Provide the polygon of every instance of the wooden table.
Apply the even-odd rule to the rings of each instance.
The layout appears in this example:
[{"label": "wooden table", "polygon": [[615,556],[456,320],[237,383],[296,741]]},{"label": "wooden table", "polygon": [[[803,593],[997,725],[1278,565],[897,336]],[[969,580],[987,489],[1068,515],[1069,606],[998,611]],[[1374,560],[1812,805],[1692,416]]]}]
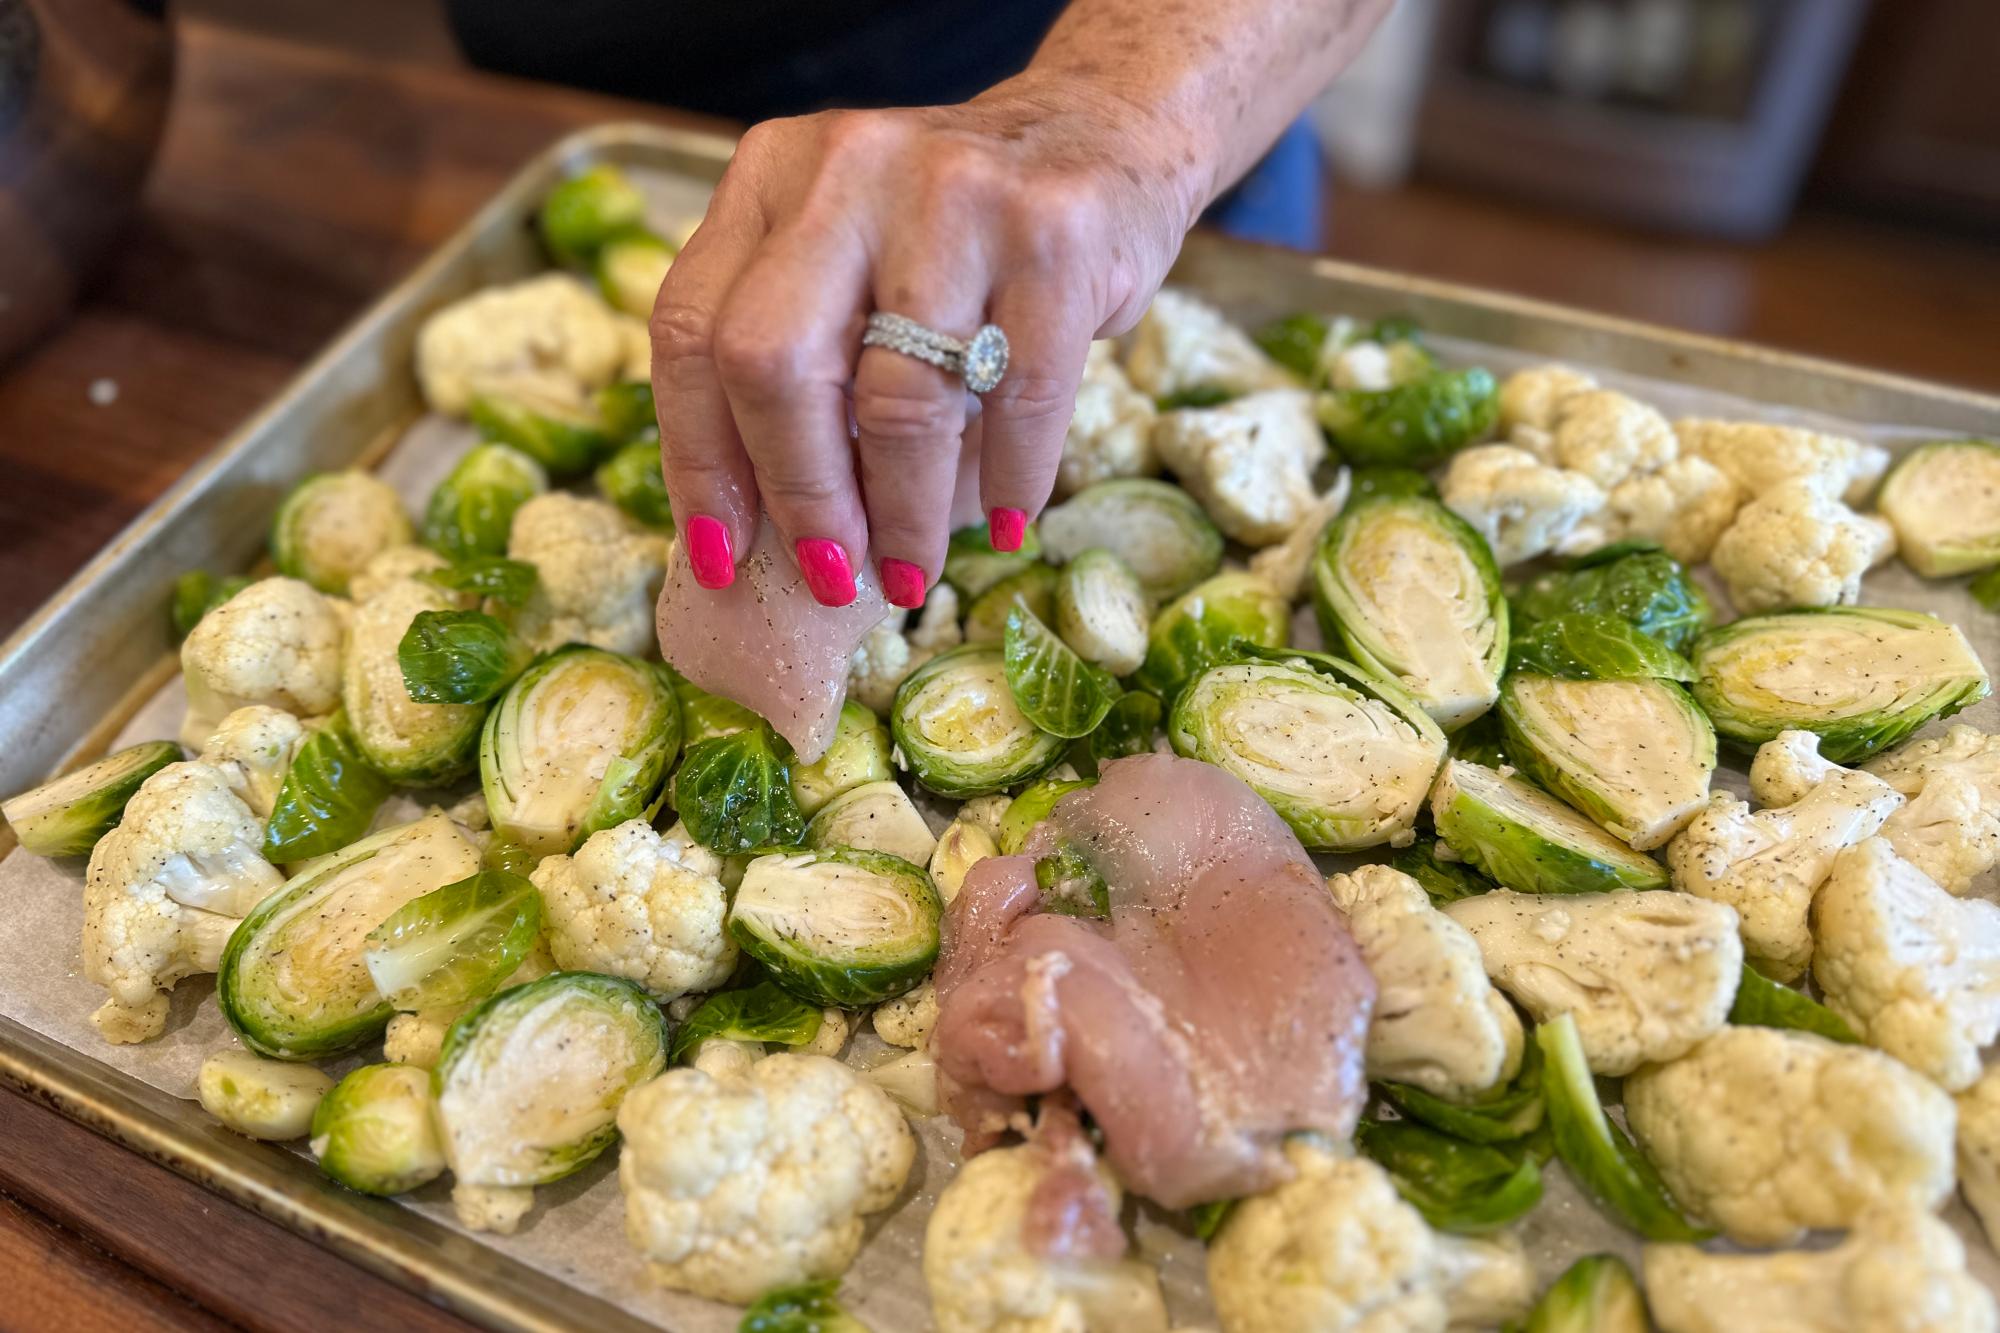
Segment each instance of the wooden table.
[{"label": "wooden table", "polygon": [[[629,117],[687,122],[654,108],[436,67],[407,66],[186,23],[177,106],[141,215],[113,269],[72,322],[0,377],[0,629],[9,630],[184,469],[267,397],[353,314],[461,222],[531,153],[576,126]],[[1433,189],[1338,195],[1330,248],[1343,255],[1999,388],[2000,251],[1834,217],[1805,217],[1784,242],[1762,250],[1647,236]],[[430,1330],[464,1325],[9,1092],[0,1096],[0,1331],[354,1327]]]}]

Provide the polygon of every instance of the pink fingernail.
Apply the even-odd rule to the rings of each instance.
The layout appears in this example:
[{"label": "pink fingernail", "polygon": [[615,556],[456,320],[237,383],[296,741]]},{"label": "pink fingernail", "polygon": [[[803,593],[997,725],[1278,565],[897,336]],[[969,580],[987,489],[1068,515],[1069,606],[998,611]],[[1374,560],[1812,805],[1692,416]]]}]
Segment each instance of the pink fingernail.
[{"label": "pink fingernail", "polygon": [[885,596],[890,603],[905,610],[921,607],[926,599],[926,579],[922,568],[910,562],[886,557],[880,563],[880,574]]},{"label": "pink fingernail", "polygon": [[997,552],[1007,553],[1018,551],[1023,543],[1027,518],[1024,511],[1018,508],[996,507],[989,511],[989,535],[991,548]]},{"label": "pink fingernail", "polygon": [[799,540],[795,545],[796,558],[811,593],[818,602],[827,607],[842,607],[854,601],[858,592],[848,556],[839,544],[829,539],[812,538]]},{"label": "pink fingernail", "polygon": [[718,519],[706,515],[695,515],[683,528],[690,566],[699,585],[706,589],[717,590],[728,587],[733,581],[735,572],[732,546],[728,531]]}]

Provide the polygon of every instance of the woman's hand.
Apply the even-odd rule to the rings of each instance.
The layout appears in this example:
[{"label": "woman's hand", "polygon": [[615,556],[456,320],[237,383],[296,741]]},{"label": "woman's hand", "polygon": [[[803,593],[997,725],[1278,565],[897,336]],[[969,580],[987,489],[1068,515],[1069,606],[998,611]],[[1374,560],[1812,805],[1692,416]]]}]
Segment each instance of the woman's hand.
[{"label": "woman's hand", "polygon": [[[874,560],[888,601],[916,607],[942,568],[961,463],[977,466],[977,493],[998,549],[1013,549],[1050,493],[1090,340],[1127,329],[1143,311],[1210,190],[1197,164],[1214,160],[1210,146],[1083,80],[1029,73],[959,107],[828,113],[760,124],[745,134],[701,225],[669,271],[651,321],[666,481],[694,573],[705,587],[726,587],[764,509],[793,548],[815,598],[830,606],[852,601],[860,560]],[[891,311],[961,339],[990,321],[1006,332],[1012,355],[1003,381],[979,402],[954,375],[894,351],[860,346],[868,314]]]}]

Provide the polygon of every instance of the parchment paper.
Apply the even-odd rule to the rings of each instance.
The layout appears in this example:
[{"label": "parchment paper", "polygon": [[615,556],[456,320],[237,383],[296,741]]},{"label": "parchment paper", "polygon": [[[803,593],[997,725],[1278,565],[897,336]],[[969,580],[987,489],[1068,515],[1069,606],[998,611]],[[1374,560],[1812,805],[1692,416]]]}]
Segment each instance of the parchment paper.
[{"label": "parchment paper", "polygon": [[[178,986],[168,1032],[155,1042],[133,1046],[107,1045],[87,1021],[104,996],[80,972],[81,862],[52,863],[17,851],[0,864],[0,1012],[169,1094],[191,1098],[194,1073],[207,1054],[234,1043],[203,977]],[[697,1333],[734,1329],[740,1311],[656,1288],[625,1238],[615,1149],[576,1177],[538,1190],[536,1208],[516,1236],[479,1238],[526,1264],[665,1327]],[[843,1288],[851,1309],[881,1333],[932,1327],[919,1266],[924,1223],[956,1160],[957,1132],[935,1119],[919,1124],[920,1160],[902,1200],[874,1221],[867,1241]],[[1551,1166],[1544,1201],[1519,1229],[1544,1283],[1581,1254],[1613,1250],[1636,1262],[1639,1245],[1582,1197],[1560,1169]],[[1603,372],[1601,378],[1674,416],[1688,414],[1783,420],[1903,447],[1923,437],[1889,423],[1862,423],[1771,408],[1686,386]],[[1173,1218],[1148,1206],[1130,1205],[1140,1254],[1159,1265],[1172,1314],[1181,1324],[1214,1325],[1202,1276],[1203,1248]],[[2000,663],[2000,619],[1980,609],[1963,591],[1963,580],[1928,584],[1894,561],[1868,576],[1863,601],[1928,610],[1961,623],[1988,665]],[[411,428],[380,469],[417,511],[431,487],[473,438],[462,425],[432,418]],[[117,744],[176,735],[183,706],[178,680],[139,713]],[[2000,1291],[2000,1264],[1964,1206],[1955,1201],[1947,1215],[1966,1240],[1975,1274]],[[1449,340],[1437,340],[1446,360],[1484,364],[1499,375],[1540,358]],[[403,1199],[422,1214],[455,1228],[446,1180]],[[429,797],[445,803],[471,789],[471,783],[456,791],[397,798],[377,823],[413,818]],[[2000,704],[1990,699],[1956,718],[1990,730],[2000,727]],[[884,1049],[870,1033],[850,1043],[849,1062],[866,1065]],[[1747,790],[1742,765],[1726,757],[1716,785],[1741,793]],[[348,1063],[380,1058],[372,1049]]]}]

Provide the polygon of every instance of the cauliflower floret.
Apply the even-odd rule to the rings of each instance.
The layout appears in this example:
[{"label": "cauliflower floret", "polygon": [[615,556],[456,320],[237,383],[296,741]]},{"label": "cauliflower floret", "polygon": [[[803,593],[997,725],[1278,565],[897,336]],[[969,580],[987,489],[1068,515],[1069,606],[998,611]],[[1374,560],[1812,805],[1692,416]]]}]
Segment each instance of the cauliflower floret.
[{"label": "cauliflower floret", "polygon": [[255,705],[230,712],[207,739],[198,761],[215,769],[229,787],[261,821],[269,818],[293,758],[307,738],[306,728],[289,712],[263,705]]},{"label": "cauliflower floret", "polygon": [[1283,1148],[1296,1173],[1289,1182],[1238,1203],[1209,1247],[1207,1269],[1210,1288],[1222,1325],[1233,1333],[1443,1333],[1450,1315],[1437,1279],[1439,1246],[1420,1215],[1400,1198],[1384,1169],[1364,1158],[1339,1155],[1311,1136],[1294,1136]]},{"label": "cauliflower floret", "polygon": [[852,1017],[844,1011],[836,1008],[824,1008],[822,1012],[822,1022],[813,1039],[797,1048],[802,1053],[837,1058],[846,1045],[854,1026]]},{"label": "cauliflower floret", "polygon": [[1981,1073],[1980,1050],[2000,1035],[2000,906],[1981,899],[1956,899],[1899,856],[1886,839],[1877,836],[1841,854],[1813,904],[1814,974],[1828,1004],[1868,1041],[1954,1092],[1970,1086]]},{"label": "cauliflower floret", "polygon": [[878,1005],[873,1011],[872,1020],[875,1032],[884,1041],[893,1046],[919,1050],[926,1046],[937,1021],[939,1009],[935,984],[928,980],[910,992]]},{"label": "cauliflower floret", "polygon": [[1134,330],[1125,368],[1133,385],[1156,398],[1193,388],[1216,388],[1238,393],[1251,393],[1265,389],[1297,387],[1291,376],[1267,356],[1246,333],[1227,320],[1219,310],[1191,294],[1172,288],[1161,288]]},{"label": "cauliflower floret", "polygon": [[2000,740],[1966,724],[1956,724],[1943,736],[1911,743],[1864,766],[1911,799],[1881,830],[1897,851],[1949,891],[1959,896],[1969,892],[1978,878],[2000,860]]},{"label": "cauliflower floret", "polygon": [[1746,954],[1772,976],[1787,982],[1804,973],[1813,946],[1807,918],[1815,894],[1828,877],[1839,852],[1875,834],[1903,800],[1881,779],[1854,770],[1838,769],[1794,804],[1752,814],[1748,805],[1729,793],[1715,793],[1708,806],[1668,846],[1666,855],[1675,887],[1685,893],[1730,905],[1738,912]]},{"label": "cauliflower floret", "polygon": [[547,856],[530,876],[543,898],[550,951],[560,967],[619,976],[637,982],[660,1000],[721,986],[734,970],[739,950],[726,929],[727,893],[720,879],[721,861],[699,845],[665,838],[641,817],[591,835],[573,855]]},{"label": "cauliflower floret", "polygon": [[1267,546],[1281,541],[1303,522],[1316,501],[1311,474],[1326,455],[1326,442],[1314,412],[1310,393],[1288,388],[1255,393],[1212,408],[1178,410],[1161,416],[1152,439],[1160,457],[1226,535],[1252,546]]},{"label": "cauliflower floret", "polygon": [[1854,504],[1862,503],[1886,470],[1890,456],[1885,449],[1846,438],[1783,425],[1689,418],[1672,423],[1683,454],[1703,457],[1728,474],[1746,496],[1762,496],[1791,479],[1808,479],[1826,494]]},{"label": "cauliflower floret", "polygon": [[1479,1237],[1435,1234],[1438,1263],[1436,1279],[1444,1295],[1451,1329],[1485,1330],[1514,1327],[1514,1321],[1526,1316],[1535,1302],[1536,1278],[1520,1240],[1511,1234]]},{"label": "cauliflower floret", "polygon": [[508,557],[534,564],[539,576],[537,589],[519,615],[518,628],[537,650],[550,650],[571,642],[585,642],[616,653],[646,656],[655,646],[654,604],[662,584],[670,542],[664,535],[637,530],[614,505],[555,491],[529,500],[515,513],[510,532]]},{"label": "cauliflower floret", "polygon": [[455,1216],[460,1225],[470,1231],[511,1236],[533,1206],[533,1186],[479,1185],[461,1181],[454,1184],[451,1197]]},{"label": "cauliflower floret", "polygon": [[902,630],[905,614],[899,611],[892,614],[866,632],[859,641],[850,659],[846,697],[856,700],[880,716],[887,716],[900,683],[922,663]]},{"label": "cauliflower floret", "polygon": [[1546,432],[1554,427],[1557,407],[1571,395],[1598,388],[1597,381],[1588,374],[1557,362],[1521,369],[1501,381],[1498,392],[1498,428],[1503,437],[1523,426]]},{"label": "cauliflower floret", "polygon": [[1727,584],[1731,601],[1742,615],[1790,607],[1852,605],[1858,601],[1863,573],[1895,553],[1893,528],[1876,516],[1858,514],[1810,480],[1791,480],[1754,495],[1717,540],[1710,555],[1715,572]]},{"label": "cauliflower floret", "polygon": [[716,1037],[710,1037],[695,1043],[688,1060],[688,1064],[715,1079],[725,1079],[741,1075],[752,1064],[766,1056],[767,1050],[763,1042]]},{"label": "cauliflower floret", "polygon": [[1658,542],[1676,559],[1691,566],[1708,560],[1719,537],[1730,526],[1745,498],[1731,479],[1706,459],[1682,456],[1647,475],[1631,477],[1612,488],[1599,520],[1606,541],[1635,539]]},{"label": "cauliflower floret", "polygon": [[713,1299],[744,1304],[773,1287],[840,1275],[861,1246],[865,1215],[885,1209],[901,1191],[914,1159],[916,1142],[896,1104],[877,1087],[835,1060],[783,1052],[754,1062],[740,1073],[717,1079],[697,1069],[677,1068],[630,1092],[619,1109],[617,1124],[623,1138],[619,1167],[629,1237],[663,1285]]},{"label": "cauliflower floret", "polygon": [[1644,1258],[1645,1289],[1652,1317],[1664,1333],[1740,1333],[1744,1330],[1802,1333],[1991,1333],[2000,1321],[1991,1292],[1967,1272],[1964,1247],[1948,1225],[1917,1208],[1899,1207],[1872,1212],[1858,1220],[1849,1235],[1832,1249],[1757,1255],[1705,1253],[1691,1244],[1647,1245]]},{"label": "cauliflower floret", "polygon": [[1541,1022],[1572,1012],[1590,1069],[1603,1076],[1621,1076],[1644,1064],[1677,1058],[1725,1024],[1741,976],[1743,949],[1734,908],[1672,891],[1624,891],[1590,894],[1527,894],[1497,890],[1446,905],[1444,913],[1472,933],[1492,980]]},{"label": "cauliflower floret", "polygon": [[370,559],[352,578],[349,585],[349,595],[356,604],[368,601],[392,585],[450,567],[450,561],[437,552],[420,545],[398,545],[387,548]]},{"label": "cauliflower floret", "polygon": [[514,284],[485,289],[439,310],[424,322],[416,338],[416,372],[426,400],[435,411],[462,416],[475,394],[496,392],[584,406],[592,392],[618,379],[635,348],[628,330],[637,322],[619,316],[576,277],[555,271]]},{"label": "cauliflower floret", "polygon": [[1564,395],[1554,406],[1549,429],[1553,459],[1562,468],[1580,472],[1607,491],[1630,478],[1647,476],[1675,460],[1679,447],[1671,426],[1658,411],[1624,394],[1602,389],[1586,389]]},{"label": "cauliflower floret", "polygon": [[1797,1031],[1755,1026],[1727,1026],[1680,1059],[1638,1070],[1622,1086],[1627,1125],[1680,1203],[1742,1245],[1790,1244],[1809,1229],[1842,1229],[1879,1204],[1935,1208],[1952,1188],[1954,1111],[1950,1097],[1919,1074],[1881,1052]]},{"label": "cauliflower floret", "polygon": [[1004,816],[1011,803],[1012,798],[1004,792],[992,795],[972,798],[961,805],[955,816],[955,820],[978,828],[997,840]]},{"label": "cauliflower floret", "polygon": [[1520,1066],[1523,1043],[1522,1027],[1512,1005],[1488,982],[1479,947],[1462,926],[1434,908],[1420,885],[1409,876],[1386,865],[1369,865],[1327,880],[1334,902],[1344,912],[1379,991],[1365,1057],[1370,1078],[1410,1083],[1447,1100],[1464,1101],[1511,1078]]},{"label": "cauliflower floret", "polygon": [[1306,578],[1326,528],[1338,514],[1348,498],[1351,480],[1348,469],[1342,468],[1332,485],[1306,508],[1297,525],[1279,542],[1254,553],[1249,560],[1249,569],[1269,581],[1288,602],[1296,602],[1305,590]]},{"label": "cauliflower floret", "polygon": [[346,627],[341,605],[299,580],[269,577],[254,583],[204,616],[180,647],[189,706],[180,738],[191,749],[199,748],[229,712],[254,704],[270,705],[304,718],[330,713],[338,702]]},{"label": "cauliflower floret", "polygon": [[1507,445],[1486,445],[1466,449],[1454,456],[1439,487],[1444,503],[1483,535],[1503,567],[1554,551],[1603,509],[1607,499],[1602,489],[1581,474],[1545,465],[1527,450]]},{"label": "cauliflower floret", "polygon": [[649,382],[651,378],[653,356],[651,333],[646,320],[628,315],[621,311],[614,313],[619,322],[620,333],[625,345],[625,356],[616,379],[624,381]]},{"label": "cauliflower floret", "polygon": [[1978,1081],[1956,1098],[1957,1113],[1956,1156],[1960,1188],[1992,1243],[2000,1233],[2000,1065],[1985,1069]]},{"label": "cauliflower floret", "polygon": [[1843,770],[1819,753],[1820,739],[1816,733],[1799,730],[1787,730],[1760,746],[1754,756],[1748,778],[1752,797],[1762,806],[1789,806],[1801,800],[1830,776]]},{"label": "cauliflower floret", "polygon": [[910,627],[906,636],[913,653],[921,655],[922,661],[962,644],[964,637],[960,621],[960,603],[957,593],[949,584],[939,583],[930,589],[914,626]]},{"label": "cauliflower floret", "polygon": [[1029,1230],[1034,1201],[1052,1177],[1073,1175],[1078,1183],[1063,1187],[1085,1193],[1078,1205],[1115,1227],[1121,1192],[1110,1172],[1094,1159],[1080,1136],[1053,1150],[1038,1141],[984,1152],[966,1161],[941,1194],[926,1228],[923,1268],[939,1333],[1165,1333],[1167,1320],[1157,1274],[1142,1261],[1088,1254],[1042,1255],[1030,1247]]},{"label": "cauliflower floret", "polygon": [[1150,440],[1157,414],[1152,398],[1134,389],[1115,359],[1116,344],[1105,339],[1091,344],[1062,452],[1053,498],[1059,500],[1102,480],[1153,475],[1159,469]]}]

